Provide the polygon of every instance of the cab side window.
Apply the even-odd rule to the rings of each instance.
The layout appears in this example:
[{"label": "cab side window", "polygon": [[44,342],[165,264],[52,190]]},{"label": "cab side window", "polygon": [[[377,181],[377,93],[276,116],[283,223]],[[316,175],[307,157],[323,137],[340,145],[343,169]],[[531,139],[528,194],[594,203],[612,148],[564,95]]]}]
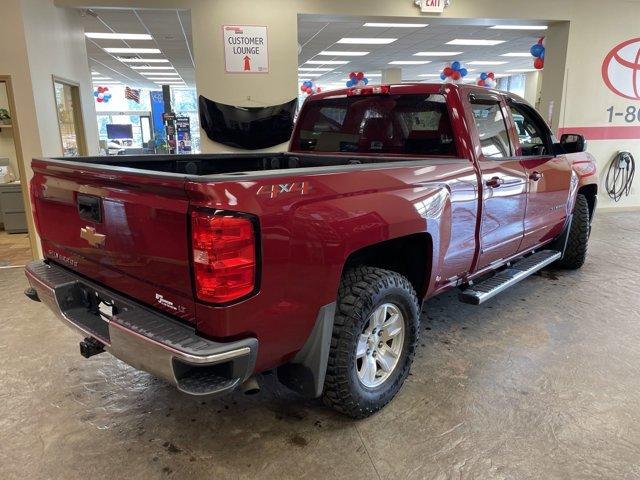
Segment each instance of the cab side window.
[{"label": "cab side window", "polygon": [[518,136],[521,149],[521,156],[539,156],[549,154],[549,147],[548,134],[543,122],[536,113],[531,112],[529,107],[516,104],[511,104],[510,109]]},{"label": "cab side window", "polygon": [[493,159],[509,157],[512,155],[511,146],[506,122],[501,109],[500,103],[496,102],[489,102],[475,103],[475,101],[472,105],[473,116],[478,133],[482,152],[485,157]]}]

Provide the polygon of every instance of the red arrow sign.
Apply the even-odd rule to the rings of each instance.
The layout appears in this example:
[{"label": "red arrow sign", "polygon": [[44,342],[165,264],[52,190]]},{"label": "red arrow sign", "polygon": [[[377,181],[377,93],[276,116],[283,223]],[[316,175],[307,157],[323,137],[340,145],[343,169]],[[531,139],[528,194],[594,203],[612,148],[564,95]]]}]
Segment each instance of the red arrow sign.
[{"label": "red arrow sign", "polygon": [[251,66],[250,63],[251,59],[249,56],[245,56],[244,59],[244,71],[249,71],[251,70]]}]

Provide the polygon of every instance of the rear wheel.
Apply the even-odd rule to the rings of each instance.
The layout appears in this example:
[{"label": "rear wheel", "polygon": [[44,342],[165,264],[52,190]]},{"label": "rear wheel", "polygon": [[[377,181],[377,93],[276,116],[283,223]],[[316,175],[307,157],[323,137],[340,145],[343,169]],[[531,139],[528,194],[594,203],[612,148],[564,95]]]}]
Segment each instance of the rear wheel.
[{"label": "rear wheel", "polygon": [[571,269],[578,269],[582,267],[586,259],[588,243],[590,232],[590,218],[589,207],[587,199],[584,195],[578,193],[573,213],[573,217],[566,248],[562,259],[558,261],[557,265],[562,268]]},{"label": "rear wheel", "polygon": [[346,272],[341,282],[324,389],[324,400],[327,405],[353,418],[364,418],[380,410],[396,395],[407,376],[413,359],[419,334],[419,308],[416,293],[408,280],[397,272],[371,267],[360,267]]}]

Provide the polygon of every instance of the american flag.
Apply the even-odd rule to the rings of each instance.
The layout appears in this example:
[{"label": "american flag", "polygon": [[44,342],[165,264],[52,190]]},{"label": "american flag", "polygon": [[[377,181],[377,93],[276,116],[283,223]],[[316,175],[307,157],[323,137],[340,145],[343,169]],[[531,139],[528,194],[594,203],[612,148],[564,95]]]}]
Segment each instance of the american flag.
[{"label": "american flag", "polygon": [[135,103],[140,103],[140,90],[138,89],[133,89],[128,86],[126,86],[125,91],[125,98],[137,102]]}]

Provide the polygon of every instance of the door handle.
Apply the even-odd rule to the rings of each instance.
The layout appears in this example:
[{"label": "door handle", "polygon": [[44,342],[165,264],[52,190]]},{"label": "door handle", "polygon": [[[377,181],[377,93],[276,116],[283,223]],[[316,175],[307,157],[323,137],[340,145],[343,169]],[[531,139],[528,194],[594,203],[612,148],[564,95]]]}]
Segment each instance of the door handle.
[{"label": "door handle", "polygon": [[504,182],[502,178],[496,177],[492,177],[492,178],[486,181],[486,186],[492,188],[497,188],[501,186]]},{"label": "door handle", "polygon": [[536,182],[543,178],[543,174],[539,172],[535,171],[529,175],[529,179]]}]

